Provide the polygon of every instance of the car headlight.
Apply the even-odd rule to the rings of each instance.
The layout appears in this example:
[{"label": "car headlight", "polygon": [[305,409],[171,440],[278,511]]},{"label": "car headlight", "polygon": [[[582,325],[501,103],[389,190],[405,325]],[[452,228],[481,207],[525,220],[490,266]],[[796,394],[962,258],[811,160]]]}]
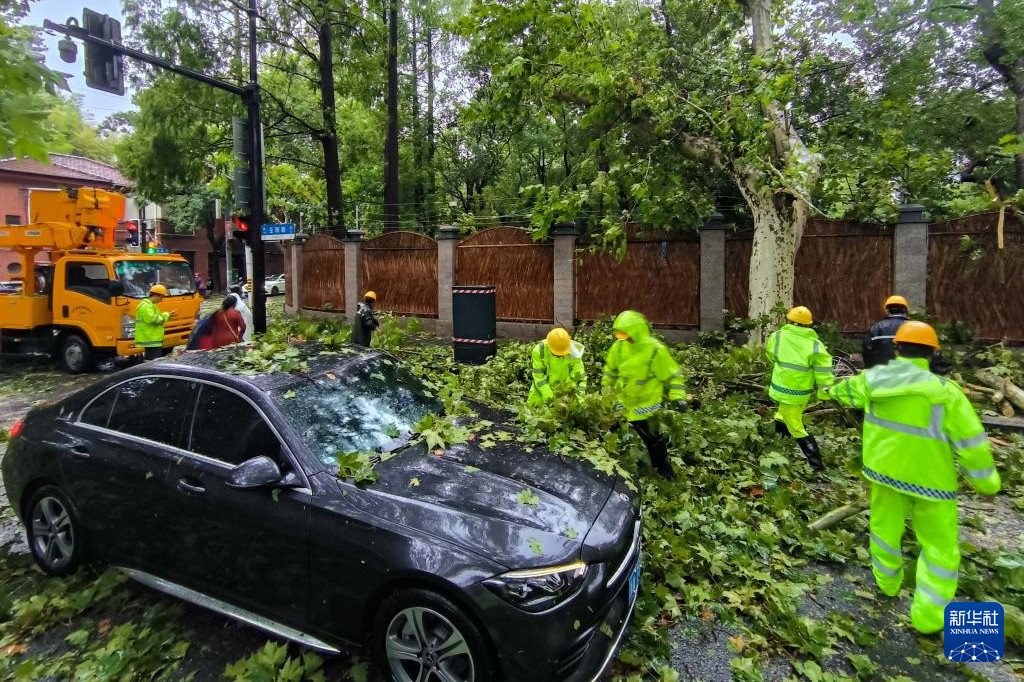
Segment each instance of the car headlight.
[{"label": "car headlight", "polygon": [[135,335],[136,321],[134,317],[126,314],[121,314],[121,339],[134,339]]},{"label": "car headlight", "polygon": [[583,585],[589,566],[582,561],[570,564],[534,569],[512,571],[484,581],[485,585],[499,596],[515,606],[528,612],[535,613],[550,609],[565,601],[577,593]]}]

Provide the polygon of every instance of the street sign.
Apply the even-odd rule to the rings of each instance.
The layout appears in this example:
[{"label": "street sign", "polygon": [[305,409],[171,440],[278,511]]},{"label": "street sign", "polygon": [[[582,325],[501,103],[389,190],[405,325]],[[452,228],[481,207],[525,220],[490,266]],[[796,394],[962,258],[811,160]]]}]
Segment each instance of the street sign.
[{"label": "street sign", "polygon": [[261,231],[262,241],[277,241],[294,239],[296,230],[294,223],[281,223],[279,224],[263,224]]}]

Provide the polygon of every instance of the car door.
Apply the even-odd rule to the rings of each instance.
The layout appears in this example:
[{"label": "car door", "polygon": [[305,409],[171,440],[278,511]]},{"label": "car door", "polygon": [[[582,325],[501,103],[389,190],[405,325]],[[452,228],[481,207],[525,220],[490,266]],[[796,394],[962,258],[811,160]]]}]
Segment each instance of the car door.
[{"label": "car door", "polygon": [[164,549],[159,529],[167,512],[164,486],[171,461],[182,454],[187,435],[185,428],[197,394],[197,387],[192,382],[166,377],[138,377],[109,388],[86,405],[76,420],[56,427],[55,439],[59,446],[62,473],[70,495],[75,503],[93,548],[102,556],[125,565],[147,568],[160,565]]},{"label": "car door", "polygon": [[[307,615],[308,579],[308,537],[311,495],[305,478],[274,429],[254,403],[238,391],[210,383],[202,383],[190,429],[189,453],[172,461],[166,486],[174,500],[170,533],[176,552],[166,567],[169,577],[197,590],[293,626],[304,626]],[[249,490],[236,489],[227,485],[233,466],[257,456],[271,456],[285,473],[296,472],[302,486]]]}]

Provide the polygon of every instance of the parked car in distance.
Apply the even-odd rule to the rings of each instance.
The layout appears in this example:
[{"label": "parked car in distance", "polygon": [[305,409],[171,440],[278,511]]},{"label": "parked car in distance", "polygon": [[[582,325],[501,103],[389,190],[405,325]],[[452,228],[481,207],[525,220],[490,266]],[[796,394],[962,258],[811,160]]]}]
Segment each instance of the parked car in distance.
[{"label": "parked car in distance", "polygon": [[[89,558],[116,565],[139,582],[328,654],[348,645],[365,645],[385,679],[395,682],[589,681],[600,679],[612,661],[633,610],[640,579],[641,521],[635,500],[621,479],[598,472],[585,461],[556,457],[540,446],[528,452],[509,437],[480,440],[489,432],[516,432],[503,413],[479,409],[489,422],[475,441],[433,452],[412,433],[423,417],[443,409],[431,391],[395,358],[381,351],[348,347],[328,351],[313,342],[293,345],[309,368],[302,373],[246,374],[235,368],[236,348],[188,353],[176,360],[150,362],[115,374],[71,396],[34,409],[11,430],[8,450],[0,465],[10,504],[26,527],[31,553],[42,571],[65,575]],[[360,487],[339,464],[338,453],[373,452],[378,481]]]},{"label": "parked car in distance", "polygon": [[273,296],[282,295],[286,293],[286,282],[287,278],[285,274],[280,274],[278,275],[268,276],[265,280],[265,290],[267,294]]}]

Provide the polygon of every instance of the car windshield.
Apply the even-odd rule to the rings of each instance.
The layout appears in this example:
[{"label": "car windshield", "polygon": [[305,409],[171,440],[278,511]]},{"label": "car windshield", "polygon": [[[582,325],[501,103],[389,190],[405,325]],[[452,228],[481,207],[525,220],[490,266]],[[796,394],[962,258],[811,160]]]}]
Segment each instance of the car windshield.
[{"label": "car windshield", "polygon": [[187,262],[175,261],[141,260],[124,260],[115,262],[115,275],[124,287],[124,296],[141,299],[147,297],[151,286],[161,283],[167,287],[170,296],[190,295],[196,293],[196,286],[191,266]]},{"label": "car windshield", "polygon": [[334,370],[318,372],[271,392],[272,398],[286,418],[312,452],[326,463],[333,463],[339,453],[377,450],[387,452],[403,445],[418,422],[427,414],[440,412],[441,404],[413,374],[388,357],[374,357]]}]

